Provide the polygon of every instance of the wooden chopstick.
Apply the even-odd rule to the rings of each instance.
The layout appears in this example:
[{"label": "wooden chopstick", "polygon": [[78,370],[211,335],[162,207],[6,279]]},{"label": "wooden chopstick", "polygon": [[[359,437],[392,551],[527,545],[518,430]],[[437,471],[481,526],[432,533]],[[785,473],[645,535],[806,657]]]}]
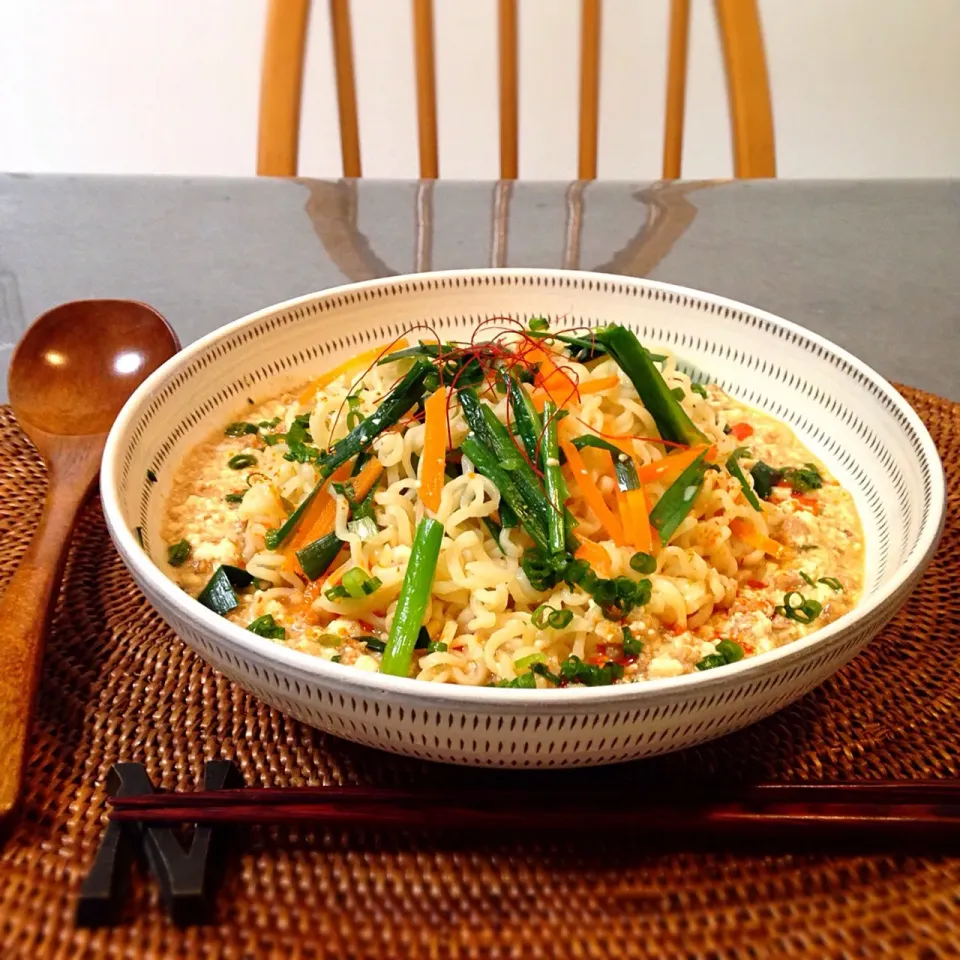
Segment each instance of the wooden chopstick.
[{"label": "wooden chopstick", "polygon": [[800,844],[803,849],[819,841],[837,848],[848,843],[943,850],[960,848],[960,780],[887,781],[879,780],[823,783],[758,783],[739,785],[670,784],[653,789],[630,785],[613,796],[599,788],[558,789],[556,783],[534,788],[480,789],[465,785],[438,789],[398,789],[362,786],[233,789],[188,793],[161,793],[111,799],[111,820],[159,826],[164,824],[309,825],[322,827],[415,828],[436,831],[514,831],[525,834],[563,836],[600,829],[638,837],[653,846],[660,842]]},{"label": "wooden chopstick", "polygon": [[[465,786],[452,788],[416,790],[358,786],[249,788],[179,793],[159,793],[110,799],[114,819],[151,819],[161,811],[180,811],[175,817],[185,821],[184,812],[214,807],[225,810],[257,807],[265,810],[298,807],[347,805],[369,811],[370,806],[385,810],[395,807],[454,807],[458,809],[501,810],[545,800],[551,809],[566,808],[608,810],[611,804],[594,789],[557,790],[551,786],[541,790],[537,788],[478,789]],[[660,805],[705,807],[726,804],[828,804],[837,805],[882,804],[888,806],[916,804],[960,804],[960,780],[910,780],[906,781],[770,782],[725,786],[686,784],[644,789],[635,786],[617,790],[618,806],[643,808]]]},{"label": "wooden chopstick", "polygon": [[655,846],[660,840],[707,841],[713,843],[788,841],[805,845],[817,841],[832,842],[935,846],[940,852],[960,844],[960,807],[953,807],[953,814],[929,805],[775,804],[755,810],[736,804],[716,804],[689,807],[665,806],[607,809],[599,817],[596,810],[519,808],[495,810],[446,806],[350,806],[314,803],[232,804],[222,806],[177,807],[117,810],[111,818],[119,821],[139,820],[152,825],[185,823],[247,825],[309,825],[325,827],[416,828],[437,831],[515,831],[539,837],[601,831],[606,835],[637,836]]}]

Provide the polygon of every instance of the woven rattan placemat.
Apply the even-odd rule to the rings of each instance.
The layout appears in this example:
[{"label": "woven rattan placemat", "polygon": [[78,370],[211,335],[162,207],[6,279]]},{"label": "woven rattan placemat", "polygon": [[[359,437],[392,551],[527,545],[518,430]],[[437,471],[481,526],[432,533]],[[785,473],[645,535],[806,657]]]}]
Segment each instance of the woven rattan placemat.
[{"label": "woven rattan placemat", "polygon": [[[589,837],[546,836],[537,829],[537,808],[530,808],[530,838],[267,831],[248,833],[231,855],[212,926],[179,930],[164,917],[155,886],[135,876],[123,926],[79,931],[73,924],[76,895],[103,833],[107,772],[116,760],[142,761],[158,788],[193,789],[201,784],[204,760],[221,757],[235,760],[249,785],[319,784],[524,783],[544,785],[544,803],[567,783],[593,783],[616,801],[618,783],[687,777],[693,790],[715,778],[957,777],[960,711],[960,405],[908,388],[903,391],[929,427],[947,467],[949,506],[945,537],[928,574],[891,626],[856,660],[803,701],[744,731],[691,751],[628,765],[584,771],[520,773],[462,770],[393,757],[313,731],[260,703],[218,674],[176,639],[139,593],[113,550],[96,501],[87,506],[79,525],[46,655],[24,816],[0,852],[0,957],[287,957],[388,958],[417,957],[955,957],[960,946],[960,859],[934,856],[650,852],[643,836],[611,836],[600,823]],[[42,467],[7,409],[0,414],[0,580],[14,570],[38,516],[45,482]]]}]

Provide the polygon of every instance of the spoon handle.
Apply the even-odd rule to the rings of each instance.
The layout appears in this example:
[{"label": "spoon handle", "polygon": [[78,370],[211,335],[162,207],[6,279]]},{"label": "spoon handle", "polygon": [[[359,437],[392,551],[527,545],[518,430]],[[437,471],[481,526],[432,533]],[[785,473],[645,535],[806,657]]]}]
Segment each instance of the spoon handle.
[{"label": "spoon handle", "polygon": [[51,469],[47,498],[34,536],[0,600],[0,820],[5,819],[16,807],[21,790],[29,740],[39,684],[43,649],[64,568],[71,535],[80,509],[95,479],[98,458],[80,455],[59,476],[54,464]]}]

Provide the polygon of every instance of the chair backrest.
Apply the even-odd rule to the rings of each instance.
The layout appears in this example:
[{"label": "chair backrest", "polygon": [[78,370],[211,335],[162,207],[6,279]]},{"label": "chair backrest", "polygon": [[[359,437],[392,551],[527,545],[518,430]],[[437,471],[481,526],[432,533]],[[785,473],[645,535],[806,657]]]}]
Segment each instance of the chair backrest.
[{"label": "chair backrest", "polygon": [[[775,150],[769,82],[756,0],[713,0],[726,72],[736,178],[775,177]],[[258,174],[293,177],[297,172],[301,96],[310,0],[269,0],[262,74],[258,146]],[[412,0],[420,176],[430,180],[439,176],[433,12],[433,0]],[[600,78],[602,0],[581,0],[581,26],[578,179],[589,180],[596,178]],[[681,171],[690,12],[690,0],[672,0],[668,46],[663,167],[663,179],[677,179]],[[349,0],[329,0],[344,177],[358,177],[362,174]],[[517,0],[498,0],[500,149],[500,177],[505,180],[518,178],[518,55]]]}]

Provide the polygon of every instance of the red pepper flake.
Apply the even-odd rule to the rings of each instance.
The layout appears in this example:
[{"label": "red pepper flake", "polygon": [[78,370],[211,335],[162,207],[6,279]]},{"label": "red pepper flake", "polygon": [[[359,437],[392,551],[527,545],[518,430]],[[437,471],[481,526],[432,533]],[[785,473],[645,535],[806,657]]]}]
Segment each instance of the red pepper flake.
[{"label": "red pepper flake", "polygon": [[731,426],[730,432],[738,441],[742,441],[753,435],[754,431],[753,427],[749,424],[745,422],[741,422]]},{"label": "red pepper flake", "polygon": [[751,579],[746,581],[746,585],[751,588],[756,589],[765,589],[767,585],[765,581]]}]

